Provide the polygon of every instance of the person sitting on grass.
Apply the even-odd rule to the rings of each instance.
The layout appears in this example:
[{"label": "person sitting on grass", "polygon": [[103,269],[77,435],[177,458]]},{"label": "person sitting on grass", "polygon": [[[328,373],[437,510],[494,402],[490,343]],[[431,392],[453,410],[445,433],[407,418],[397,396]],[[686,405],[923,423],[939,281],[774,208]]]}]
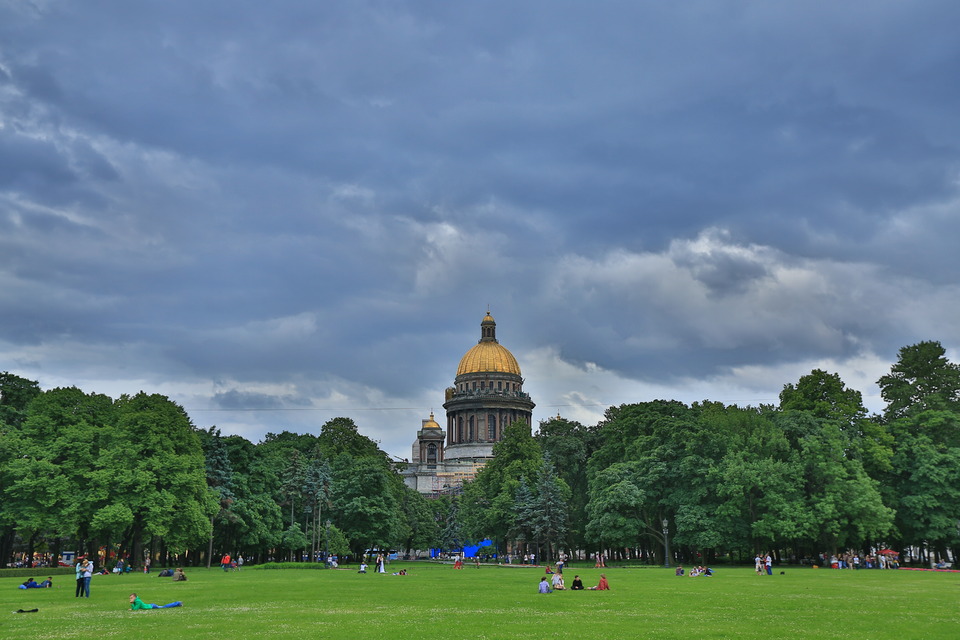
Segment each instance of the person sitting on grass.
[{"label": "person sitting on grass", "polygon": [[584,588],[582,581],[579,576],[580,575],[575,575],[572,583],[571,590],[583,590]]},{"label": "person sitting on grass", "polygon": [[605,576],[605,574],[601,574],[599,582],[597,586],[591,587],[588,589],[593,590],[610,590],[608,582]]},{"label": "person sitting on grass", "polygon": [[39,586],[41,588],[52,588],[52,577],[48,576],[46,580],[40,583]]},{"label": "person sitting on grass", "polygon": [[361,563],[358,572],[359,573],[365,574],[367,569],[367,565],[365,562],[361,561]]},{"label": "person sitting on grass", "polygon": [[555,590],[565,590],[562,574],[558,573],[554,573],[551,580],[552,584],[552,588]]},{"label": "person sitting on grass", "polygon": [[677,576],[683,576],[684,574],[684,570],[681,564],[676,567],[675,574]]},{"label": "person sitting on grass", "polygon": [[539,594],[545,594],[552,593],[551,589],[546,576],[543,576],[539,584]]},{"label": "person sitting on grass", "polygon": [[172,581],[186,581],[187,579],[186,575],[184,574],[183,569],[178,567],[173,571],[172,576]]},{"label": "person sitting on grass", "polygon": [[168,608],[181,607],[183,602],[177,601],[164,605],[160,605],[145,603],[138,597],[136,593],[132,593],[129,598],[130,606],[132,611],[141,610],[147,610]]}]

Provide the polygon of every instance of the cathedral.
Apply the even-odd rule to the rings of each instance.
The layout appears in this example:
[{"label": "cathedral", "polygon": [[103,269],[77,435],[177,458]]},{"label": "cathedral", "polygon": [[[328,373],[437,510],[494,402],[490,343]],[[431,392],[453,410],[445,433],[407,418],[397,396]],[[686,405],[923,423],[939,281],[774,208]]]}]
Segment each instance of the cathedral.
[{"label": "cathedral", "polygon": [[505,426],[520,420],[532,425],[532,411],[535,405],[523,388],[523,380],[519,365],[511,352],[499,343],[496,337],[496,323],[488,311],[481,322],[481,338],[460,360],[453,386],[445,390],[446,430],[435,420],[433,413],[424,420],[413,445],[411,461],[401,473],[407,486],[429,496],[457,492],[464,482],[472,479],[483,465],[493,457],[493,444],[501,440]]}]

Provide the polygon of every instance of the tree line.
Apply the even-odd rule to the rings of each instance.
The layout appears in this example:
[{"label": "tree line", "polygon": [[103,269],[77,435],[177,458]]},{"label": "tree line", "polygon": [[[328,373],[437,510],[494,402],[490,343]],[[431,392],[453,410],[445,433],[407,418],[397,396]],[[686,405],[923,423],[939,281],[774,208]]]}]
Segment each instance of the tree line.
[{"label": "tree line", "polygon": [[162,395],[141,393],[116,399],[70,387],[41,391],[36,382],[2,372],[0,384],[0,556],[6,564],[18,553],[32,559],[35,551],[57,558],[65,549],[94,556],[104,549],[112,559],[129,558],[139,565],[148,554],[163,564],[208,564],[225,551],[259,561],[317,559],[322,552],[356,557],[369,548],[427,548],[436,541],[443,502],[434,504],[405,486],[385,453],[347,417],[325,422],[318,434],[270,433],[257,445],[237,435],[223,436],[217,428],[197,429],[181,407]]},{"label": "tree line", "polygon": [[948,548],[960,549],[960,367],[948,360],[939,342],[924,342],[902,348],[890,372],[878,381],[886,407],[881,415],[867,415],[860,392],[846,387],[839,375],[818,370],[783,388],[777,406],[741,407],[706,401],[690,405],[664,400],[609,407],[600,423],[590,427],[558,417],[541,423],[537,434],[515,424],[495,447],[495,457],[464,490],[460,510],[464,537],[492,537],[500,548],[531,549],[550,558],[558,549],[595,551],[610,557],[639,558],[663,564],[668,546],[675,561],[713,561],[720,555],[745,562],[764,549],[783,559],[800,560],[848,550],[864,552],[884,548],[918,550],[924,560],[944,557]]},{"label": "tree line", "polygon": [[847,387],[837,374],[816,370],[783,388],[777,406],[741,407],[708,401],[689,404],[662,400],[609,407],[598,425],[587,426],[558,417],[541,422],[535,435],[523,422],[510,425],[494,448],[495,456],[459,494],[429,500],[404,485],[394,462],[347,417],[322,424],[318,434],[270,433],[260,443],[194,426],[182,408],[163,396],[140,394],[113,399],[72,388],[41,391],[35,382],[0,373],[0,558],[10,558],[15,550],[111,549],[138,559],[147,548],[156,558],[203,563],[225,550],[258,559],[314,559],[325,552],[358,555],[369,549],[453,549],[488,538],[500,554],[532,551],[542,558],[584,552],[663,563],[667,543],[674,559],[711,561],[719,556],[746,560],[762,549],[788,560],[869,548],[917,549],[933,558],[960,547],[960,368],[948,360],[939,342],[923,342],[902,348],[892,369],[878,381],[886,407],[881,415],[868,415],[859,392]]}]

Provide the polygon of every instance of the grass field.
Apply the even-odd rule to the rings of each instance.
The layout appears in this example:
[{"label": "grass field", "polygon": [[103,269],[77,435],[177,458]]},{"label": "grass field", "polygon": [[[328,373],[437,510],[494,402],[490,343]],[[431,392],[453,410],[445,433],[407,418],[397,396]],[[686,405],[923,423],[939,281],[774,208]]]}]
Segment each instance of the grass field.
[{"label": "grass field", "polygon": [[[0,638],[231,638],[285,637],[453,639],[468,638],[575,638],[579,640],[631,638],[834,638],[893,639],[960,638],[960,574],[911,571],[847,571],[786,568],[783,575],[757,577],[750,568],[721,568],[713,577],[674,577],[672,570],[657,568],[605,569],[612,591],[557,592],[540,596],[536,588],[544,569],[486,566],[455,571],[449,566],[413,562],[390,564],[390,571],[408,568],[408,576],[358,574],[353,570],[258,570],[251,567],[227,575],[218,569],[189,569],[189,582],[179,584],[155,575],[94,576],[89,599],[75,599],[73,576],[56,577],[54,589],[17,590],[22,578],[0,578]],[[181,609],[129,612],[128,595],[136,590],[147,603],[185,602]],[[599,569],[572,567],[564,571],[568,584],[578,572],[586,585],[597,584]],[[39,613],[13,614],[17,609],[39,608]]]}]

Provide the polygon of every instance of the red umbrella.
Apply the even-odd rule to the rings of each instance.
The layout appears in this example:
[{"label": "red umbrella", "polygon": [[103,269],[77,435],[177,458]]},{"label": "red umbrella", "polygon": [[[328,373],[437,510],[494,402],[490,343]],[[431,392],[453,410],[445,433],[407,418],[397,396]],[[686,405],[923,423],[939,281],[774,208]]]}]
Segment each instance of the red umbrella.
[{"label": "red umbrella", "polygon": [[889,549],[884,549],[877,552],[877,553],[881,555],[899,555],[899,553],[893,550]]}]

